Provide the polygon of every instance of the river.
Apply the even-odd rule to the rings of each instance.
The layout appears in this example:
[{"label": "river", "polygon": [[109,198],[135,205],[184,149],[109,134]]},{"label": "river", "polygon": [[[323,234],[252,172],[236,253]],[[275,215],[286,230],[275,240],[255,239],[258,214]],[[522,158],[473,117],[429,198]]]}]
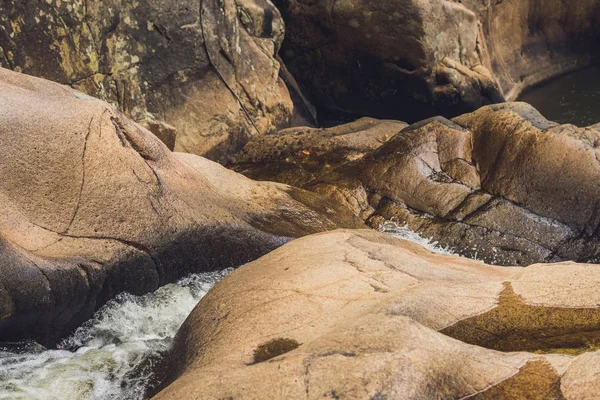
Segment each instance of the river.
[{"label": "river", "polygon": [[158,356],[170,346],[177,330],[198,302],[214,284],[226,276],[229,271],[195,274],[174,284],[166,285],[155,292],[141,296],[121,294],[96,312],[95,316],[62,342],[57,349],[49,350],[35,343],[21,343],[8,346],[0,344],[0,400],[42,400],[125,399],[129,400],[142,398],[150,375],[131,374],[148,360]]},{"label": "river", "polygon": [[559,77],[526,91],[518,100],[532,104],[543,115],[548,119],[560,123],[569,123],[581,127],[585,127],[600,122],[600,67],[591,67],[570,74]]}]

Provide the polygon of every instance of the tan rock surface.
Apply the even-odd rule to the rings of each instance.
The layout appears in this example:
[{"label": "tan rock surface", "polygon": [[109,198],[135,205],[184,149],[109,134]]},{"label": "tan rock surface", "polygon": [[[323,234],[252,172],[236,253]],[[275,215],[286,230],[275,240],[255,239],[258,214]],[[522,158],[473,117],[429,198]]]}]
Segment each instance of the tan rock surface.
[{"label": "tan rock surface", "polygon": [[[230,163],[237,171],[245,173],[245,165],[249,166],[247,173],[259,180],[268,180],[275,176],[279,180],[291,185],[302,185],[319,175],[325,169],[335,168],[346,163],[359,159],[372,152],[407,126],[405,122],[380,120],[369,118],[363,118],[353,122],[326,129],[299,127],[282,130],[274,134],[266,135],[251,141],[234,157]],[[314,170],[316,175],[312,174]]]},{"label": "tan rock surface", "polygon": [[351,214],[315,194],[276,183],[256,183],[201,157],[172,153],[151,133],[128,119],[107,104],[55,83],[0,69],[0,200],[0,342],[32,337],[49,344],[81,323],[110,298],[123,291],[141,295],[192,271],[216,270],[243,264],[264,254],[294,237],[347,225],[360,225]]},{"label": "tan rock surface", "polygon": [[296,240],[237,270],[216,286],[199,304],[178,333],[175,347],[170,356],[173,383],[157,395],[156,399],[278,399],[315,398],[364,399],[402,398],[409,399],[475,398],[578,399],[596,386],[597,356],[593,351],[600,343],[600,295],[597,290],[600,273],[599,266],[568,263],[530,266],[526,268],[496,267],[454,256],[435,254],[414,243],[396,239],[378,232],[345,230],[314,235]]},{"label": "tan rock surface", "polygon": [[[556,124],[546,120],[532,107],[524,103],[508,103],[485,107],[475,112],[458,117],[451,121],[439,117],[423,121],[406,128],[373,151],[356,160],[329,168],[321,164],[318,168],[305,157],[270,159],[268,169],[261,162],[253,163],[254,155],[262,152],[249,143],[249,151],[243,150],[232,167],[251,177],[287,182],[321,193],[347,206],[376,228],[384,221],[393,220],[464,255],[503,265],[526,265],[537,262],[551,262],[565,260],[596,262],[600,251],[599,228],[600,165],[597,158],[600,135],[596,129]],[[335,154],[334,143],[329,151]]]},{"label": "tan rock surface", "polygon": [[507,100],[515,100],[522,90],[545,80],[594,63],[598,55],[597,43],[600,33],[600,8],[596,0],[580,0],[575,3],[556,0],[506,0],[486,4],[477,0],[462,0],[461,3],[473,11],[479,16],[493,74],[502,89]]},{"label": "tan rock surface", "polygon": [[126,2],[73,0],[31,1],[11,0],[0,3],[0,66],[70,85],[90,95],[108,101],[134,120],[152,123],[158,121],[172,125],[177,129],[176,150],[205,155],[221,162],[251,137],[289,126],[291,120],[297,112],[284,81],[279,77],[280,64],[276,56],[283,39],[284,25],[278,11],[268,0],[180,1],[143,0]]}]

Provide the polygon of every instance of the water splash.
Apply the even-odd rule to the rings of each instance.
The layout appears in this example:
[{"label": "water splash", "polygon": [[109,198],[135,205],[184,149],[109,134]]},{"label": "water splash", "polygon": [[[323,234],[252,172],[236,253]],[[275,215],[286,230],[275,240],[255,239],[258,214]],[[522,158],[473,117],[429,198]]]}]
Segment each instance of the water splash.
[{"label": "water splash", "polygon": [[394,221],[386,221],[381,224],[378,229],[380,232],[388,234],[394,237],[414,242],[431,251],[441,254],[460,256],[459,254],[449,247],[444,247],[437,242],[423,237],[408,228],[408,225],[401,225]]},{"label": "water splash", "polygon": [[131,374],[150,360],[157,357],[169,347],[178,329],[197,303],[215,283],[224,278],[231,270],[217,272],[197,274],[159,289],[155,292],[142,296],[122,294],[108,303],[72,335],[60,344],[56,350],[48,350],[38,344],[31,342],[0,347],[0,400],[22,400],[141,399],[151,377],[147,374]]}]

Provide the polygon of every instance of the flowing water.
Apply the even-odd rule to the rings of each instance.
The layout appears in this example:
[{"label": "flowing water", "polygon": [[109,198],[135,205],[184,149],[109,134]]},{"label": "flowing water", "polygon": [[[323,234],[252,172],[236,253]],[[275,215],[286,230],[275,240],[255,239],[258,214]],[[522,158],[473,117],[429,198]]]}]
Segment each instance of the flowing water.
[{"label": "flowing water", "polygon": [[[224,278],[230,271],[217,272],[193,275],[176,283],[165,286],[152,293],[142,296],[122,294],[99,310],[94,317],[58,346],[57,350],[49,350],[35,343],[21,343],[9,346],[0,344],[0,400],[75,400],[102,399],[127,400],[142,399],[151,376],[147,374],[136,372],[142,366],[169,348],[178,329],[197,303],[215,283]],[[407,228],[391,221],[382,225],[380,230],[393,236],[412,241],[438,253],[453,254],[450,250],[442,248],[437,244],[421,237]]]},{"label": "flowing water", "polygon": [[439,243],[423,237],[411,230],[405,225],[401,225],[393,221],[386,221],[379,227],[379,231],[398,238],[414,242],[419,244],[425,248],[436,253],[450,255],[461,256],[449,248],[442,247]]},{"label": "flowing water", "polygon": [[590,67],[552,80],[528,91],[521,96],[519,100],[524,101],[534,106],[543,115],[548,119],[560,123],[569,123],[583,128],[600,122],[600,67]]},{"label": "flowing water", "polygon": [[21,343],[16,345],[0,347],[0,399],[46,400],[95,399],[141,399],[150,376],[131,373],[150,360],[158,356],[169,347],[179,327],[197,303],[213,285],[227,275],[228,271],[192,275],[174,284],[166,285],[155,292],[142,296],[122,294],[108,303],[96,313],[94,317],[58,346],[57,350],[48,350],[35,343]]}]

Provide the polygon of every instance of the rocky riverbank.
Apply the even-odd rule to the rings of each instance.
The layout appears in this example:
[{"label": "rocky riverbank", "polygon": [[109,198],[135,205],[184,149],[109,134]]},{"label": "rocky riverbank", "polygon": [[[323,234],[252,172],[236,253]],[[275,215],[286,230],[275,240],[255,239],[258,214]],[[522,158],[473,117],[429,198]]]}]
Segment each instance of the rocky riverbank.
[{"label": "rocky riverbank", "polygon": [[[158,363],[122,362],[136,371],[112,371],[136,390],[98,393],[95,386],[76,393],[82,399],[106,396],[167,399],[320,398],[355,399],[506,398],[586,399],[598,393],[600,314],[597,286],[600,279],[600,123],[580,127],[549,121],[528,103],[511,102],[521,91],[548,78],[597,62],[600,10],[596,0],[568,4],[560,1],[382,1],[154,0],[121,1],[49,0],[44,2],[7,0],[0,4],[0,262],[0,349],[29,340],[25,356],[2,357],[10,363],[35,361],[33,351],[49,359],[62,339],[91,326],[94,313],[115,298],[151,293],[188,275],[239,268],[206,294],[180,329],[171,348],[171,333],[164,335]],[[451,251],[442,255],[383,233],[389,226],[406,230]],[[28,390],[25,378],[0,373],[0,379],[17,380],[0,387],[0,397],[15,398]],[[318,128],[318,114],[356,121]],[[105,338],[88,338],[78,345],[104,352]],[[156,375],[135,381],[139,368]],[[18,381],[21,392],[2,393]],[[64,357],[75,363],[76,346]],[[51,349],[41,352],[33,340]]]},{"label": "rocky riverbank", "polygon": [[0,136],[5,144],[0,150],[0,172],[4,178],[0,183],[2,202],[0,271],[0,340],[37,339],[47,344],[55,341],[88,319],[96,309],[120,292],[142,294],[190,273],[234,267],[259,257],[294,237],[344,226],[362,226],[350,212],[314,193],[279,184],[254,182],[215,163],[193,155],[173,153],[152,134],[105,103],[54,83],[0,69]]},{"label": "rocky riverbank", "polygon": [[372,231],[356,230],[319,234],[297,240],[237,270],[213,289],[199,304],[178,333],[171,358],[172,383],[158,395],[157,399],[253,398],[260,399],[303,398],[395,398],[436,399],[441,398],[582,399],[597,392],[600,336],[600,297],[596,288],[600,282],[600,268],[596,265],[580,265],[572,263],[538,264],[526,268],[496,267],[454,256],[434,254],[415,244]]}]

